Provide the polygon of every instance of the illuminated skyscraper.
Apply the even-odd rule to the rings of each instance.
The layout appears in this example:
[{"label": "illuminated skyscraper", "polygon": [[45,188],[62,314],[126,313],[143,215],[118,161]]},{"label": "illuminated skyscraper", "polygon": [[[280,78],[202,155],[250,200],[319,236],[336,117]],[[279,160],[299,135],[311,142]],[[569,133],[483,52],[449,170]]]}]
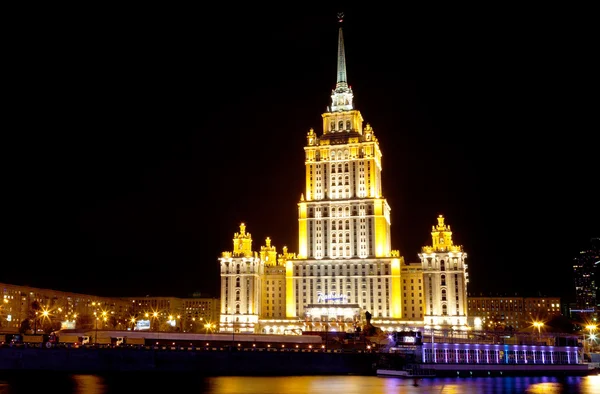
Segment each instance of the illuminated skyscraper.
[{"label": "illuminated skyscraper", "polygon": [[318,330],[352,325],[368,310],[375,319],[384,318],[390,321],[398,321],[402,319],[400,269],[402,259],[398,251],[392,251],[390,239],[390,207],[382,193],[382,154],[374,130],[369,124],[363,125],[363,117],[353,104],[353,92],[348,83],[343,33],[340,25],[338,36],[337,81],[331,96],[331,105],[323,115],[322,134],[318,135],[312,128],[308,133],[305,149],[305,190],[299,202],[299,252],[295,259],[288,260],[286,268],[286,315],[303,319],[308,329]]},{"label": "illuminated skyscraper", "polygon": [[[390,207],[382,191],[382,153],[374,129],[368,124],[363,124],[363,116],[354,106],[352,89],[348,83],[343,32],[340,24],[338,35],[337,78],[330,105],[322,116],[322,134],[311,128],[306,135],[305,158],[305,187],[298,203],[299,250],[296,255],[285,250],[279,255],[268,237],[260,253],[251,251],[251,237],[243,224],[235,235],[233,252],[223,252],[220,262],[221,268],[221,309],[220,332],[237,332],[289,333],[293,331],[348,331],[364,323],[366,312],[370,314],[373,324],[385,330],[424,326],[423,316],[430,316],[434,325],[466,325],[466,267],[461,247],[453,246],[450,230],[442,222],[434,239],[434,247],[421,257],[422,265],[406,264],[399,251],[391,248]],[[434,270],[428,261],[436,262]],[[437,242],[446,242],[446,246],[439,246]],[[437,298],[426,298],[428,293]]]},{"label": "illuminated skyscraper", "polygon": [[592,238],[588,247],[581,251],[578,256],[574,258],[573,266],[576,301],[576,308],[580,311],[595,312],[598,302],[597,298],[598,282],[597,274],[600,263],[600,238]]}]

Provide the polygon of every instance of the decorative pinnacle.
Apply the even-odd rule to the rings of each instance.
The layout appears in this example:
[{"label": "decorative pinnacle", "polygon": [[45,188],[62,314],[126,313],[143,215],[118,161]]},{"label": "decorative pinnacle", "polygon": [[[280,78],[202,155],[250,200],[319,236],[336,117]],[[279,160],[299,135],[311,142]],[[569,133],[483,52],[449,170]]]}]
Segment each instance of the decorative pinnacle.
[{"label": "decorative pinnacle", "polygon": [[343,21],[344,13],[342,12],[338,12],[337,16],[338,18],[338,20],[341,24]]},{"label": "decorative pinnacle", "polygon": [[[342,27],[341,24],[339,28],[338,41],[338,57],[337,74],[337,78],[336,91],[340,88],[347,88],[347,79],[346,70],[345,53]],[[343,18],[343,13],[339,13],[338,16],[339,22],[342,22]]]}]

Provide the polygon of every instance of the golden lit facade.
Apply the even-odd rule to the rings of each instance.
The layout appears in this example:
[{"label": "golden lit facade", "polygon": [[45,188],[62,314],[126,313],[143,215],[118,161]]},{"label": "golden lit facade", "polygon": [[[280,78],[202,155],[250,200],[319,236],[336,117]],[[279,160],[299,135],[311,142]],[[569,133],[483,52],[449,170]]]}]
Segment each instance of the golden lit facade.
[{"label": "golden lit facade", "polygon": [[347,330],[361,323],[365,312],[369,311],[374,321],[380,320],[392,325],[401,323],[403,319],[401,306],[402,298],[400,272],[403,260],[399,253],[391,249],[390,208],[382,193],[382,153],[373,129],[369,124],[363,125],[363,117],[353,104],[353,93],[347,81],[343,35],[340,27],[338,41],[337,82],[331,96],[331,105],[323,115],[322,134],[318,135],[312,128],[308,131],[305,149],[305,190],[298,204],[299,222],[299,254],[290,260],[286,271],[287,285],[287,318],[295,317],[304,322],[304,329],[312,331]]},{"label": "golden lit facade", "polygon": [[402,315],[405,320],[422,322],[424,317],[424,297],[423,274],[423,269],[421,263],[407,263],[401,267],[402,297]]},{"label": "golden lit facade", "polygon": [[252,240],[251,233],[246,232],[246,227],[243,222],[240,226],[240,231],[234,234],[232,252],[223,252],[220,262],[221,292],[221,309],[219,330],[223,332],[241,332],[254,333],[261,310],[260,297],[265,263],[256,252],[252,252]]},{"label": "golden lit facade", "polygon": [[219,259],[221,268],[221,332],[257,332],[283,334],[304,331],[348,331],[364,324],[366,311],[370,313],[372,323],[386,330],[423,325],[424,299],[422,268],[420,264],[406,265],[399,251],[391,248],[390,207],[382,193],[382,153],[373,128],[368,124],[363,124],[363,117],[353,104],[353,93],[347,82],[343,35],[340,27],[338,39],[338,69],[336,86],[331,95],[331,104],[323,115],[322,134],[311,128],[306,137],[305,156],[305,186],[298,205],[299,250],[297,254],[289,253],[284,246],[282,255],[277,253],[269,237],[259,253],[252,251],[250,234],[246,233],[244,223],[234,237],[233,252],[224,252]]},{"label": "golden lit facade", "polygon": [[423,275],[425,314],[424,319],[426,325],[437,326],[445,326],[466,327],[468,310],[467,299],[467,289],[468,277],[466,259],[467,255],[461,246],[453,244],[451,228],[444,223],[444,217],[439,214],[437,226],[432,226],[432,245],[423,247],[419,256],[422,265]]},{"label": "golden lit facade", "polygon": [[406,264],[398,250],[391,249],[390,207],[384,196],[382,177],[382,153],[375,132],[353,105],[353,93],[347,81],[343,35],[340,27],[338,39],[337,82],[331,96],[331,104],[322,115],[322,134],[311,128],[306,135],[305,156],[305,186],[298,203],[299,253],[289,253],[284,246],[282,255],[277,253],[269,237],[258,253],[251,250],[251,236],[243,223],[234,237],[233,252],[223,252],[220,262],[221,270],[221,306],[220,331],[289,334],[305,331],[353,331],[356,327],[364,325],[367,312],[371,315],[371,323],[385,331],[421,327],[427,324],[461,326],[466,325],[466,256],[461,247],[453,245],[450,228],[445,226],[441,216],[433,233],[433,246],[423,248],[419,263]]}]

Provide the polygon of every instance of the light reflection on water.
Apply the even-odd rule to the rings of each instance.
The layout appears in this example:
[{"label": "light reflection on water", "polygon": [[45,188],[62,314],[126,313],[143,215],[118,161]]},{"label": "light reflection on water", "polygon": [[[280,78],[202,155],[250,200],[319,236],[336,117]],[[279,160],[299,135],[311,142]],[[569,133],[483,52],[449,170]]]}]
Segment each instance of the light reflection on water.
[{"label": "light reflection on water", "polygon": [[600,376],[554,378],[550,377],[500,377],[478,378],[440,378],[419,380],[416,387],[413,380],[388,377],[360,376],[311,376],[289,377],[216,377],[204,378],[187,374],[136,374],[120,373],[109,376],[83,375],[56,375],[46,374],[40,377],[32,373],[15,376],[3,376],[0,380],[0,394],[13,394],[28,393],[43,394],[47,393],[76,394],[110,394],[121,393],[134,394],[139,393],[148,394],[160,392],[194,394],[204,393],[215,394],[381,394],[417,393],[472,394],[491,393],[495,394],[512,393],[545,394],[580,393],[587,394],[600,393]]}]

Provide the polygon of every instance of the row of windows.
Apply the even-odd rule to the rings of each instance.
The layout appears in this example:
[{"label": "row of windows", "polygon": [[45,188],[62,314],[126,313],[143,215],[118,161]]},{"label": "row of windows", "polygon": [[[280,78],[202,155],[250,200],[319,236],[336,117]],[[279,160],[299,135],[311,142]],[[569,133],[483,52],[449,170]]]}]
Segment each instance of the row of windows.
[{"label": "row of windows", "polygon": [[358,216],[359,212],[366,212],[366,214],[371,215],[373,211],[373,207],[371,204],[367,205],[363,204],[348,206],[340,207],[331,207],[328,211],[328,207],[310,207],[308,210],[309,217],[328,217],[330,212],[330,217],[349,217],[352,207],[352,216]]},{"label": "row of windows", "polygon": [[[340,131],[344,130],[344,121],[340,120],[337,124],[338,124],[338,130]],[[336,131],[335,127],[336,125],[335,121],[331,121],[330,126],[330,131]],[[346,124],[346,128],[345,130],[351,130],[351,121],[347,120],[345,124]],[[345,105],[349,104],[346,99],[345,101],[340,102],[340,104]]]}]

